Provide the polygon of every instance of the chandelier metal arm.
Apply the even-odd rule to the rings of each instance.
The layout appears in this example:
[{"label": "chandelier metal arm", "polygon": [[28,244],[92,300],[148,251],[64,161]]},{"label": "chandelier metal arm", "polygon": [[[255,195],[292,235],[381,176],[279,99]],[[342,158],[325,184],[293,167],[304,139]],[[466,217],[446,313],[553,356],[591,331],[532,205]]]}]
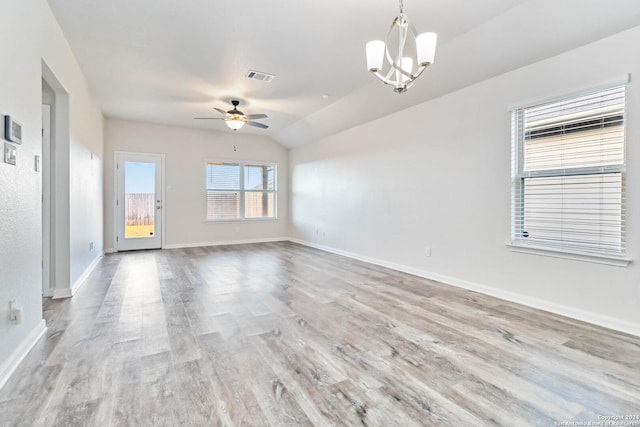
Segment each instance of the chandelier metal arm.
[{"label": "chandelier metal arm", "polygon": [[[413,37],[415,39],[417,35],[415,28],[410,24],[402,12],[399,16],[395,18],[389,28],[387,35],[385,46],[385,55],[390,66],[410,79],[412,75],[402,68],[402,59],[404,55],[404,48],[408,34],[410,33]],[[396,58],[393,58],[389,50],[390,40],[391,39],[393,30],[397,25],[399,33],[398,38],[398,50]]]},{"label": "chandelier metal arm", "polygon": [[[367,43],[367,63],[369,71],[385,84],[394,86],[394,91],[398,93],[405,92],[433,61],[435,53],[437,35],[433,33],[423,33],[418,35],[413,25],[409,23],[408,18],[404,15],[403,0],[399,0],[400,14],[393,20],[387,34],[386,43],[375,40]],[[416,52],[405,57],[405,50],[407,42],[410,37],[415,41]],[[392,54],[390,47],[393,38],[393,34],[397,29],[397,50]],[[383,63],[385,58],[389,69],[385,76],[382,72]]]},{"label": "chandelier metal arm", "polygon": [[[397,81],[390,78],[395,74],[396,70],[395,68],[392,68],[387,74],[386,76],[382,74],[378,71],[371,71],[371,73],[384,83],[390,85],[396,85]],[[418,78],[429,65],[423,65],[418,68],[415,74],[409,74],[410,80],[406,82],[407,84],[407,89],[412,84],[414,80]]]}]

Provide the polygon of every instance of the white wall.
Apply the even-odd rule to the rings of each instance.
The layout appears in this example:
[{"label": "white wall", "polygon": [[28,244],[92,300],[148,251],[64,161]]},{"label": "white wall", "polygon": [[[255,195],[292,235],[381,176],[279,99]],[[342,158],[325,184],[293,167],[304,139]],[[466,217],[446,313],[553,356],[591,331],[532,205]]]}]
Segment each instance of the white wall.
[{"label": "white wall", "polygon": [[[114,247],[114,187],[113,164],[115,151],[165,154],[165,230],[164,247],[192,246],[227,242],[250,241],[286,238],[288,234],[288,151],[269,138],[228,131],[211,131],[122,120],[106,119],[105,131],[105,245],[110,250]],[[232,159],[252,161],[270,161],[278,163],[277,220],[224,222],[205,222],[205,159]]]},{"label": "white wall", "polygon": [[[66,238],[71,248],[76,248],[80,240],[91,239],[95,241],[93,254],[74,249],[72,253],[60,254],[67,264],[61,269],[70,272],[59,285],[68,289],[96,255],[102,252],[102,228],[92,223],[90,228],[79,218],[83,215],[90,216],[101,223],[102,211],[102,191],[101,160],[103,148],[102,135],[102,115],[90,94],[84,77],[45,0],[2,1],[3,22],[0,26],[3,53],[0,57],[0,114],[10,114],[23,125],[23,144],[18,146],[18,164],[13,166],[0,162],[0,385],[24,352],[43,329],[42,311],[41,240],[41,174],[34,171],[34,155],[41,155],[41,116],[43,60],[69,94],[70,110],[70,141],[61,144],[68,147],[66,159],[60,159],[63,166],[59,172],[69,180],[71,197],[60,197],[58,203],[67,207],[66,223],[72,231]],[[25,311],[22,325],[12,325],[9,321],[9,302],[12,298]],[[90,151],[98,153],[92,162],[83,153]],[[85,172],[92,169],[97,172],[89,180],[85,176]]]},{"label": "white wall", "polygon": [[[59,86],[52,89],[65,92],[63,96],[56,95],[57,110],[54,126],[55,175],[55,272],[55,282],[54,297],[70,297],[81,283],[87,270],[103,253],[103,181],[104,119],[98,105],[92,97],[83,73],[47,5],[46,14],[51,20],[52,29],[59,37],[49,35],[43,38],[42,57],[44,79],[55,79]],[[60,120],[65,122],[65,129],[61,129]]]},{"label": "white wall", "polygon": [[[597,323],[640,334],[640,270],[637,264],[640,248],[640,83],[632,80],[640,78],[640,26],[630,30],[541,62],[508,73],[291,151],[291,233],[293,238],[410,271]],[[555,96],[593,87],[626,74],[633,74],[628,92],[627,155],[627,231],[628,255],[636,261],[626,268],[512,252],[508,249],[510,220],[510,118],[508,106],[529,100]],[[416,84],[430,84],[428,71]],[[432,248],[432,257],[424,257],[426,245]]]}]

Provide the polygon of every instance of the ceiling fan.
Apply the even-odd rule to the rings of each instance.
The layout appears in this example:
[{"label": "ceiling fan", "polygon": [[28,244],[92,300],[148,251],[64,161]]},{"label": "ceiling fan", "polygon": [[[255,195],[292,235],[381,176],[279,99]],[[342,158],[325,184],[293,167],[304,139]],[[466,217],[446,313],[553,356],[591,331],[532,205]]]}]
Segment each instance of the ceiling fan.
[{"label": "ceiling fan", "polygon": [[226,111],[214,107],[215,110],[221,113],[224,117],[199,117],[193,118],[199,120],[224,120],[228,127],[235,131],[239,130],[241,128],[246,124],[252,126],[264,129],[269,127],[266,125],[252,120],[259,119],[268,118],[267,114],[250,114],[246,115],[237,109],[240,101],[236,100],[232,100],[231,102],[234,108],[232,110]]}]

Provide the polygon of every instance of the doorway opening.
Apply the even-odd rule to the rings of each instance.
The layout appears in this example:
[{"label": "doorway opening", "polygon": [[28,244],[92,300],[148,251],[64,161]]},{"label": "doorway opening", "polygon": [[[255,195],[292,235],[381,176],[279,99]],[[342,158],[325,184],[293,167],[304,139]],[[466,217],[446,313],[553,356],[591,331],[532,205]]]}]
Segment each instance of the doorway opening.
[{"label": "doorway opening", "polygon": [[69,162],[69,142],[70,128],[69,121],[70,113],[68,92],[46,63],[42,59],[42,154],[40,163],[41,177],[42,207],[42,296],[56,298],[57,286],[68,285],[70,275],[69,226],[69,176],[68,172]]}]

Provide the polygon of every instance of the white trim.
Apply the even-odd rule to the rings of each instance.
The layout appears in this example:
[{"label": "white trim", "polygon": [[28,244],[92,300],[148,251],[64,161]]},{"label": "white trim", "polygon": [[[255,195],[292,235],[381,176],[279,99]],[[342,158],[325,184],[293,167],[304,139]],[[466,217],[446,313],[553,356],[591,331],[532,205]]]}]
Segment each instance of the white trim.
[{"label": "white trim", "polygon": [[226,219],[217,219],[211,220],[205,218],[204,223],[208,224],[215,223],[226,223],[249,222],[258,222],[277,221],[280,219],[276,217],[259,217],[257,218],[248,218]]},{"label": "white trim", "polygon": [[53,257],[51,253],[52,221],[53,212],[52,207],[53,188],[52,172],[52,154],[54,151],[52,146],[51,123],[53,109],[51,104],[42,104],[42,135],[40,176],[41,194],[42,195],[41,202],[42,218],[41,222],[42,232],[42,293],[44,297],[52,296],[54,284],[54,270],[52,267],[52,261]]},{"label": "white trim", "polygon": [[550,103],[564,99],[587,94],[591,92],[596,92],[619,86],[623,86],[629,84],[631,80],[631,74],[627,72],[627,74],[606,80],[593,85],[581,85],[567,90],[563,88],[562,92],[554,92],[544,95],[517,102],[510,103],[507,107],[509,112],[519,109],[527,108],[546,103]]},{"label": "white trim", "polygon": [[598,314],[556,303],[484,285],[458,278],[436,273],[357,254],[293,238],[289,238],[291,242],[300,244],[365,262],[381,266],[439,282],[445,284],[473,291],[523,305],[603,327],[612,329],[640,337],[640,323],[635,323]]},{"label": "white trim", "polygon": [[278,237],[274,238],[248,239],[241,240],[225,241],[207,242],[185,243],[169,244],[165,245],[164,249],[172,249],[191,248],[211,246],[236,245],[243,244],[266,243],[288,241],[291,239],[287,237]]},{"label": "white trim", "polygon": [[99,254],[89,265],[73,284],[71,290],[72,295],[74,295],[86,282],[88,278],[104,256],[104,254]]},{"label": "white trim", "polygon": [[72,290],[69,286],[64,288],[55,288],[51,297],[53,299],[58,299],[71,298],[73,295]]},{"label": "white trim", "polygon": [[47,329],[46,324],[43,318],[31,331],[15,349],[7,359],[0,367],[0,390],[4,386],[10,377],[26,356],[36,344],[42,336],[46,333]]},{"label": "white trim", "polygon": [[602,255],[576,252],[565,251],[560,249],[537,247],[526,245],[522,245],[514,242],[507,245],[512,252],[559,258],[614,266],[623,267],[627,267],[632,262],[631,258]]},{"label": "white trim", "polygon": [[105,248],[104,251],[105,254],[110,254],[115,253],[118,251],[114,248]]},{"label": "white trim", "polygon": [[116,252],[118,245],[119,221],[118,203],[119,197],[118,190],[119,192],[118,169],[118,158],[120,151],[114,151],[113,158],[113,182],[114,186],[113,191],[112,207],[113,211],[113,242]]},{"label": "white trim", "polygon": [[234,158],[222,157],[210,158],[208,157],[203,160],[208,164],[209,162],[218,163],[236,163],[236,164],[240,163],[252,165],[266,165],[279,166],[279,162],[277,161],[265,160],[267,161],[259,160],[246,160]]},{"label": "white trim", "polygon": [[50,295],[52,299],[56,299],[71,298],[86,282],[88,278],[95,268],[103,258],[104,254],[101,254],[96,257],[76,280],[71,287],[58,289],[58,288],[53,289],[52,295]]}]

